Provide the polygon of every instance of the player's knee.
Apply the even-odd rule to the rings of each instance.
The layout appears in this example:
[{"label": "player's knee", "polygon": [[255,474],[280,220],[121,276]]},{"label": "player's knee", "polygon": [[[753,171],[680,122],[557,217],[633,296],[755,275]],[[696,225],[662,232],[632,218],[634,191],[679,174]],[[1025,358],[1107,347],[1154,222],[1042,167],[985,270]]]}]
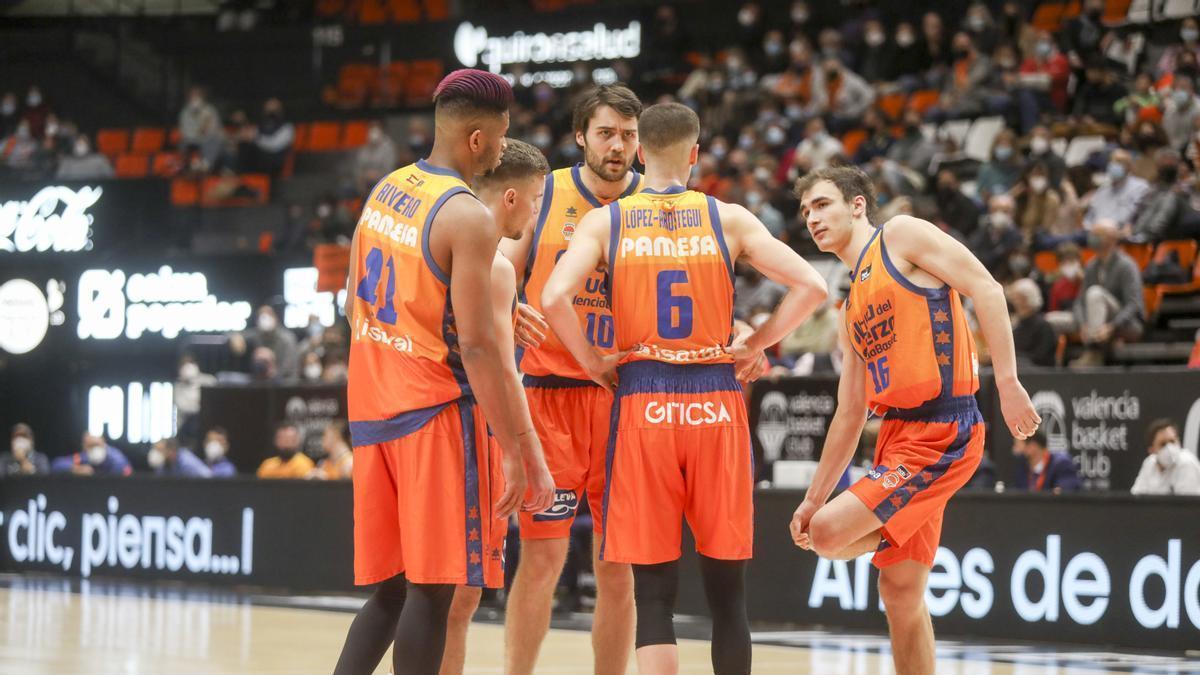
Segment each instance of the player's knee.
[{"label": "player's knee", "polygon": [[924,607],[924,584],[913,578],[898,574],[889,574],[886,569],[879,577],[879,591],[886,610],[890,614],[906,614],[919,611]]},{"label": "player's knee", "polygon": [[553,540],[529,540],[522,542],[520,558],[518,562],[518,574],[524,578],[527,582],[539,585],[555,584],[561,575],[563,566],[565,562],[565,541]]},{"label": "player's knee", "polygon": [[470,622],[478,608],[481,597],[481,588],[462,586],[457,589],[450,609],[449,620],[451,624],[464,624]]},{"label": "player's knee", "polygon": [[600,596],[611,599],[615,601],[624,598],[633,599],[634,583],[631,566],[627,564],[602,562],[594,564],[594,573],[596,578],[597,592]]},{"label": "player's knee", "polygon": [[832,559],[848,545],[836,520],[825,510],[819,510],[810,521],[808,531],[810,538],[812,550],[820,556]]}]

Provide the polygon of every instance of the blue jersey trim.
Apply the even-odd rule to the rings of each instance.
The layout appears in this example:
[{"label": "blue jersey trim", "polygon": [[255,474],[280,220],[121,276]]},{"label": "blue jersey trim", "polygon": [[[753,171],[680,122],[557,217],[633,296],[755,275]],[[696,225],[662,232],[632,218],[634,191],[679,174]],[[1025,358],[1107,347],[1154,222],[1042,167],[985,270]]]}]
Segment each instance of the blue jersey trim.
[{"label": "blue jersey trim", "polygon": [[415,162],[418,169],[431,174],[456,178],[464,183],[470,184],[465,178],[455,170],[445,167],[437,166],[429,163],[427,159],[423,158]]},{"label": "blue jersey trim", "polygon": [[436,216],[446,201],[450,198],[460,193],[472,194],[470,190],[461,186],[456,186],[449,189],[440,196],[431,208],[424,222],[422,232],[422,252],[426,264],[434,275],[444,284],[449,285],[450,281],[449,275],[437,264],[431,252],[430,245],[431,228]]},{"label": "blue jersey trim", "polygon": [[389,420],[367,421],[350,421],[349,426],[351,435],[352,447],[359,447],[392,441],[408,435],[420,429],[451,403],[447,402],[425,408],[403,412]]}]

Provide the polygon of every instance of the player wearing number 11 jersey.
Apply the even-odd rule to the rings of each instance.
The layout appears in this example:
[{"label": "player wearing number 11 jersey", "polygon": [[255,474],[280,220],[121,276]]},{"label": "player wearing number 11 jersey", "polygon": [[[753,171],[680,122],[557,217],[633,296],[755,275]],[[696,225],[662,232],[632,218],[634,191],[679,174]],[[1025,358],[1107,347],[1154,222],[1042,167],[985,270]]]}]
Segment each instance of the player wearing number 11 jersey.
[{"label": "player wearing number 11 jersey", "polygon": [[[648,107],[639,121],[640,155],[646,166],[646,189],[586,215],[542,291],[542,301],[551,327],[591,378],[611,389],[617,377],[606,458],[606,488],[601,510],[605,533],[602,560],[633,563],[637,617],[636,640],[639,673],[676,673],[679,666],[672,619],[681,542],[681,522],[685,516],[695,537],[713,621],[713,669],[719,675],[750,673],[750,643],[744,596],[744,568],[753,551],[753,481],[751,444],[741,386],[735,378],[735,362],[754,358],[793,330],[826,299],[825,281],[791,249],[771,235],[749,211],[684,188],[698,154],[699,121],[693,110],[672,102]],[[757,330],[733,340],[733,262],[741,259],[790,290],[776,310]],[[571,302],[595,268],[607,266],[616,351],[610,354],[590,344]]]}]

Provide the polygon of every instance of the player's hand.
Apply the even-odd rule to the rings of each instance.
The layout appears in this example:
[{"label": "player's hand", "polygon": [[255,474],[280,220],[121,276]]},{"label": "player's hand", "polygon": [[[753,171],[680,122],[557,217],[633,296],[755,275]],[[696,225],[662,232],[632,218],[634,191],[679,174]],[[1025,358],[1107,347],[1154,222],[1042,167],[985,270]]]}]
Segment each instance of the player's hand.
[{"label": "player's hand", "polygon": [[1014,380],[1012,384],[998,386],[1002,412],[1005,422],[1014,438],[1021,440],[1029,438],[1038,428],[1042,420],[1036,411],[1027,392],[1022,385]]},{"label": "player's hand", "polygon": [[737,378],[740,382],[753,382],[763,374],[766,358],[763,350],[751,348],[748,344],[748,339],[754,333],[747,325],[745,330],[740,330],[727,350],[734,358],[735,364],[735,371]]},{"label": "player's hand", "polygon": [[820,507],[818,504],[805,500],[798,506],[793,515],[790,525],[790,530],[793,541],[797,546],[805,550],[811,550],[811,539],[807,530],[813,516]]},{"label": "player's hand", "polygon": [[585,367],[590,378],[610,392],[615,392],[617,384],[617,367],[620,361],[628,352],[619,352],[602,356],[597,354],[595,359]]},{"label": "player's hand", "polygon": [[536,348],[544,341],[550,330],[548,325],[543,316],[530,305],[523,303],[518,303],[517,308],[514,336],[518,345],[529,348]]},{"label": "player's hand", "polygon": [[494,510],[498,520],[506,519],[518,510],[526,491],[527,481],[524,463],[520,453],[515,450],[503,452],[502,468],[505,481],[505,489],[499,500],[495,503]]},{"label": "player's hand", "polygon": [[534,513],[539,513],[545,511],[553,506],[556,492],[553,478],[544,460],[540,458],[534,465],[525,467],[528,478],[528,486],[522,510]]}]

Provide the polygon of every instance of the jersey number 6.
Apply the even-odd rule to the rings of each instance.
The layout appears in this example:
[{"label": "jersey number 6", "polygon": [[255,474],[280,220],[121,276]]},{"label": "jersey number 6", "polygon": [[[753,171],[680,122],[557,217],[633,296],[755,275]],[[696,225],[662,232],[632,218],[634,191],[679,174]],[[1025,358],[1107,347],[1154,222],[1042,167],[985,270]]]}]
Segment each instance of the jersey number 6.
[{"label": "jersey number 6", "polygon": [[687,272],[683,270],[667,270],[659,272],[656,280],[657,294],[657,327],[659,335],[666,339],[681,339],[689,337],[693,330],[693,299],[686,295],[675,295],[672,288],[676,284],[686,284],[688,280]]}]

